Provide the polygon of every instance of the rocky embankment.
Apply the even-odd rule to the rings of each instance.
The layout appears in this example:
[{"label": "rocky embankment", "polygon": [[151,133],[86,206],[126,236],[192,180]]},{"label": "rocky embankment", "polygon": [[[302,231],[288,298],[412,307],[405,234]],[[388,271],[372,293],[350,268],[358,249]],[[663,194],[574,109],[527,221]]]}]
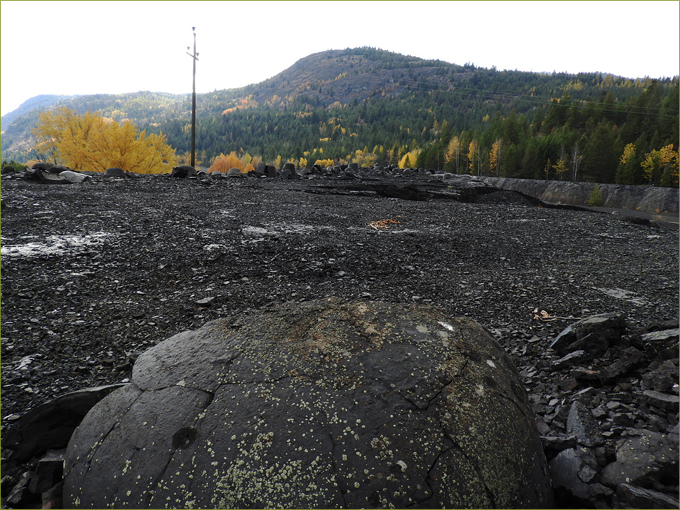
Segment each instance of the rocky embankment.
[{"label": "rocky embankment", "polygon": [[[526,388],[551,469],[558,507],[676,507],[678,496],[678,230],[667,224],[628,216],[537,206],[537,200],[466,177],[441,178],[418,170],[318,169],[296,179],[199,175],[141,177],[88,175],[2,174],[2,353],[3,505],[18,508],[57,504],[64,444],[83,413],[111,388],[64,396],[72,391],[128,382],[137,356],[166,338],[218,318],[232,318],[273,305],[331,298],[436,305],[451,317],[469,317],[484,325],[511,356]],[[588,336],[579,321],[604,316],[611,321],[602,334]]]},{"label": "rocky embankment", "polygon": [[[678,190],[674,188],[667,188],[652,186],[633,186],[610,184],[597,184],[602,200],[601,207],[616,209],[625,209],[633,211],[641,211],[649,213],[668,214],[678,213]],[[483,177],[482,181],[495,187],[506,190],[517,191],[531,196],[548,203],[581,206],[588,206],[591,198],[595,184],[582,182],[550,181],[488,177]]]}]

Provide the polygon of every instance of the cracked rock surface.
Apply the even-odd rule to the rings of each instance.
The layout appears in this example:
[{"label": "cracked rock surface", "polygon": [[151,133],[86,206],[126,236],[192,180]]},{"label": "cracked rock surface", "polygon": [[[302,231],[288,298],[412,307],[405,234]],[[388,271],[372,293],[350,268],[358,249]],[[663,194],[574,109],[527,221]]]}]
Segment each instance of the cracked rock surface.
[{"label": "cracked rock surface", "polygon": [[285,507],[290,508],[425,507],[473,508],[549,507],[553,502],[547,465],[525,391],[510,358],[487,331],[470,319],[450,319],[441,309],[416,305],[407,306],[363,301],[344,303],[332,299],[302,304],[289,304],[234,320],[218,320],[166,340],[140,356],[133,369],[131,385],[109,395],[94,408],[73,435],[66,454],[64,499],[67,506],[98,507]]}]

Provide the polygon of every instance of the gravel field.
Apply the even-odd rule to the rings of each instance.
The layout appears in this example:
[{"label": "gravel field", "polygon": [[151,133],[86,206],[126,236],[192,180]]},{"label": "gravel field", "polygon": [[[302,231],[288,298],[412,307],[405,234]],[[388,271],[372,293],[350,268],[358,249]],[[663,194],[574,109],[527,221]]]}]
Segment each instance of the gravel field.
[{"label": "gravel field", "polygon": [[[535,308],[559,317],[576,317],[605,312],[623,312],[633,327],[678,318],[678,231],[636,224],[621,216],[534,207],[501,192],[480,197],[485,203],[463,203],[455,201],[410,201],[349,192],[330,193],[328,188],[313,188],[314,184],[259,180],[224,180],[208,186],[196,180],[146,178],[59,186],[2,179],[2,417],[23,412],[67,391],[124,380],[139,352],[178,332],[198,327],[209,320],[284,301],[300,301],[331,296],[435,304],[455,316],[470,316],[491,330],[507,349],[543,330],[554,336],[570,321],[533,321]],[[396,220],[376,229],[371,221]],[[28,370],[14,370],[22,363]]]},{"label": "gravel field", "polygon": [[[522,371],[573,319],[606,312],[622,312],[631,330],[678,319],[678,229],[620,215],[540,207],[520,195],[505,191],[481,194],[467,202],[454,200],[402,200],[319,180],[226,179],[207,181],[166,177],[108,180],[101,177],[80,184],[50,185],[2,176],[2,429],[28,410],[72,390],[124,381],[130,377],[132,364],[141,352],[180,331],[198,328],[207,321],[286,301],[300,301],[329,297],[434,304],[454,316],[472,317],[491,331]],[[543,309],[556,320],[540,321],[533,317]]]}]

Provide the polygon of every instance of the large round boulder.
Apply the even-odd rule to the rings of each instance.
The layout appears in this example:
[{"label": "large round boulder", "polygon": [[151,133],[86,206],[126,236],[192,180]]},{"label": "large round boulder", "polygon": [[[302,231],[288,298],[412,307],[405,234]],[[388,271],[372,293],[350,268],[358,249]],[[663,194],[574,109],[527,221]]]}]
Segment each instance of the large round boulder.
[{"label": "large round boulder", "polygon": [[450,318],[438,308],[383,303],[326,301],[288,304],[238,318],[213,321],[198,330],[179,333],[142,354],[134,365],[131,384],[107,396],[90,411],[70,440],[65,461],[65,503],[67,507],[199,508],[274,507],[313,508],[403,507],[546,508],[552,504],[552,492],[547,465],[524,389],[509,357],[489,333],[474,320]]}]

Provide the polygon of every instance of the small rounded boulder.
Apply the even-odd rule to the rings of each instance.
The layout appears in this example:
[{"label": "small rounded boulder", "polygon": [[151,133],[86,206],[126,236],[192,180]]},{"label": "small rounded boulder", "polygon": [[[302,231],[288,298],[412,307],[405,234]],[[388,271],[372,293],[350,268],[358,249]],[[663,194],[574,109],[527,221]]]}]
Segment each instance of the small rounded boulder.
[{"label": "small rounded boulder", "polygon": [[142,354],[135,363],[131,383],[105,397],[90,411],[73,435],[66,453],[64,499],[66,507],[199,508],[287,507],[300,508],[416,507],[483,508],[550,508],[553,496],[548,469],[524,387],[506,352],[482,326],[469,319],[451,318],[438,308],[373,302],[344,302],[332,300],[286,304],[233,319],[214,320],[198,330],[179,333]]}]

